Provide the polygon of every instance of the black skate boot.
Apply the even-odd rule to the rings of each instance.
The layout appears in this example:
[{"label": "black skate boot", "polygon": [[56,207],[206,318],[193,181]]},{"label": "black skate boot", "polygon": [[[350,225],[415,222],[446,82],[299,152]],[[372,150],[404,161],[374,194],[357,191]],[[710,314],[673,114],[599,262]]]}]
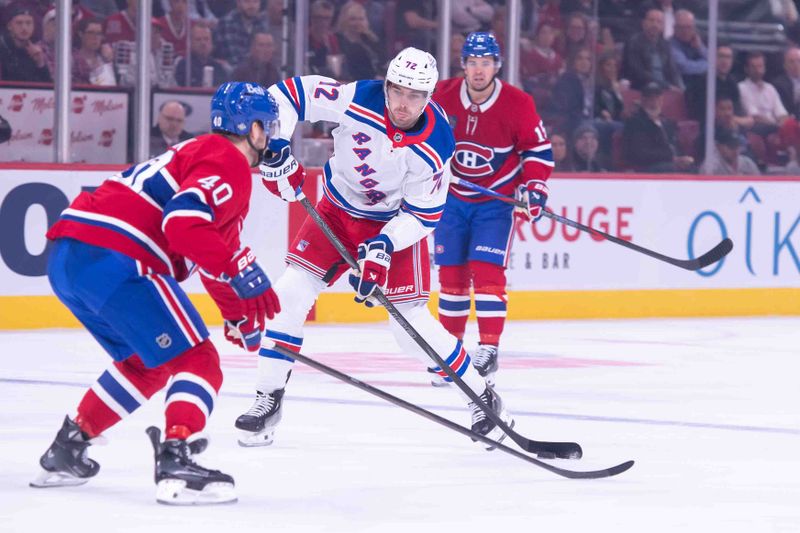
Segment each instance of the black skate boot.
[{"label": "black skate boot", "polygon": [[159,503],[171,505],[196,505],[230,503],[237,501],[234,486],[234,480],[230,475],[203,467],[194,462],[190,445],[185,439],[167,439],[163,443],[160,441],[161,433],[159,429],[151,426],[146,431],[154,448],[155,460],[155,481],[157,486],[156,499]]},{"label": "black skate boot", "polygon": [[63,424],[50,447],[40,458],[40,464],[44,471],[33,481],[29,483],[31,487],[41,488],[82,485],[99,472],[100,465],[88,457],[87,449],[91,444],[87,435],[81,431],[80,427],[66,415]]},{"label": "black skate boot", "polygon": [[235,426],[242,431],[238,441],[240,445],[245,447],[266,446],[271,445],[274,441],[274,433],[282,417],[282,398],[286,389],[279,389],[268,394],[258,391],[256,393],[256,398],[250,409],[236,419]]},{"label": "black skate boot", "polygon": [[[489,418],[480,406],[479,406],[470,401],[469,406],[472,413],[472,430],[479,434],[499,442],[503,441],[507,435]],[[501,398],[493,388],[487,386],[485,390],[480,396],[481,402],[499,416],[502,421],[511,428],[515,425],[514,419],[505,408]],[[495,446],[486,446],[486,450],[493,450]]]},{"label": "black skate boot", "polygon": [[472,357],[473,366],[486,381],[489,386],[494,386],[495,382],[495,374],[499,368],[498,361],[498,346],[487,344],[480,344]]}]

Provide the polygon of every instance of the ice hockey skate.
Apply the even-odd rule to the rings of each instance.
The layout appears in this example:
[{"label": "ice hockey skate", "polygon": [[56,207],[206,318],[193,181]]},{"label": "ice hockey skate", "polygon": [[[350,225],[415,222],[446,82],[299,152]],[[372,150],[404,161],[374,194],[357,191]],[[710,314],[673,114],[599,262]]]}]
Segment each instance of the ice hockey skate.
[{"label": "ice hockey skate", "polygon": [[256,391],[256,398],[250,409],[236,419],[235,425],[241,432],[238,441],[241,446],[245,447],[268,446],[274,442],[274,433],[282,417],[282,401],[285,389],[279,389],[271,393],[267,394],[260,391]]},{"label": "ice hockey skate", "polygon": [[81,485],[97,474],[100,468],[99,464],[88,457],[87,449],[91,444],[87,436],[83,433],[78,425],[66,415],[64,421],[53,442],[46,452],[41,456],[40,461],[43,471],[37,478],[29,483],[31,487],[40,488]]},{"label": "ice hockey skate", "polygon": [[230,503],[237,501],[233,479],[230,475],[203,467],[194,462],[190,445],[185,439],[167,439],[163,443],[160,441],[161,433],[159,429],[151,426],[146,431],[154,448],[155,464],[156,500],[160,503],[170,505],[200,505]]},{"label": "ice hockey skate", "polygon": [[495,374],[499,368],[498,361],[498,347],[493,345],[485,344],[480,344],[472,357],[474,367],[490,386],[494,386],[495,382]]},{"label": "ice hockey skate", "polygon": [[[505,432],[494,423],[486,414],[481,407],[472,402],[468,403],[472,413],[472,424],[471,429],[477,433],[498,442],[502,442],[506,436]],[[487,386],[485,390],[480,396],[481,401],[500,417],[501,420],[511,428],[515,425],[514,419],[506,409],[499,395],[495,392],[493,388]],[[486,450],[493,450],[495,446],[486,446]]]}]

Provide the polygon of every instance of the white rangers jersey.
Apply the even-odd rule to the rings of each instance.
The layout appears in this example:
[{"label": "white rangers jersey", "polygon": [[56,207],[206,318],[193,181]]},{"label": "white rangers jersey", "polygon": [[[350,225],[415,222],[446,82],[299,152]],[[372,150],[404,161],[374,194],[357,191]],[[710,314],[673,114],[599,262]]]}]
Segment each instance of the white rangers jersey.
[{"label": "white rangers jersey", "polygon": [[343,84],[322,76],[291,77],[268,88],[279,104],[280,136],[276,146],[289,141],[299,119],[314,122],[324,120],[340,124],[333,132],[334,155],[324,166],[323,191],[328,200],[354,217],[388,222],[381,232],[389,236],[397,250],[408,247],[423,238],[432,231],[441,217],[450,181],[450,162],[455,146],[453,134],[445,114],[438,105],[432,102],[425,108],[420,129],[407,133],[393,127],[385,107],[383,81],[369,80]]}]

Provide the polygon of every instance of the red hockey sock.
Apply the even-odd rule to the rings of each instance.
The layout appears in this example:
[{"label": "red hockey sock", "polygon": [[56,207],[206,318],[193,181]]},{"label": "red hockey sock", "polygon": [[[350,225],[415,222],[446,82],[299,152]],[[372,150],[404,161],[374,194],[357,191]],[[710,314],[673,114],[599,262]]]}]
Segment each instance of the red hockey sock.
[{"label": "red hockey sock", "polygon": [[498,345],[503,330],[507,312],[507,297],[505,289],[506,283],[505,270],[501,266],[479,261],[471,261],[469,265],[472,277],[475,294],[475,306],[481,344],[487,344]]},{"label": "red hockey sock", "polygon": [[138,356],[134,355],[122,362],[114,362],[99,378],[89,391],[85,394],[78,407],[76,422],[83,431],[93,438],[100,434],[133,412],[165,385],[168,375],[163,368],[147,369]]},{"label": "red hockey sock", "polygon": [[470,309],[470,286],[469,271],[466,264],[455,266],[439,266],[440,291],[439,302],[439,320],[448,332],[460,340],[463,338]]},{"label": "red hockey sock", "polygon": [[[216,397],[223,380],[218,353],[212,343],[208,339],[165,364],[166,369],[173,377],[167,390],[166,409],[165,408],[167,436],[176,428],[182,426],[188,429],[188,435],[202,431],[206,424],[206,420],[213,410]],[[181,429],[180,434],[186,434]]]}]

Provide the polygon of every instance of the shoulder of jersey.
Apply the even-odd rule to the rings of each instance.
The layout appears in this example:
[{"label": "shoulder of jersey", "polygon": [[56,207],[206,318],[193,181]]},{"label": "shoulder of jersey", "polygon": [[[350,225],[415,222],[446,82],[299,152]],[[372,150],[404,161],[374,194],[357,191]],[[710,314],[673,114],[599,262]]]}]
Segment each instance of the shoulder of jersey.
[{"label": "shoulder of jersey", "polygon": [[435,95],[440,94],[441,96],[445,96],[454,93],[458,94],[460,90],[461,84],[464,78],[460,77],[457,77],[443,80],[437,83]]},{"label": "shoulder of jersey", "polygon": [[501,95],[499,96],[512,100],[519,102],[520,101],[533,101],[532,97],[527,93],[518,87],[514,86],[509,83],[503,82]]},{"label": "shoulder of jersey", "polygon": [[356,120],[372,127],[386,133],[384,118],[385,102],[385,98],[383,90],[383,82],[380,80],[364,80],[355,82],[355,91],[351,102],[345,112],[345,114]]},{"label": "shoulder of jersey", "polygon": [[[221,135],[213,134],[204,134],[196,137],[194,141],[190,143],[178,153],[200,159],[207,163],[220,166],[230,170],[235,169],[231,165],[246,167],[249,174],[249,166],[234,145],[227,139]],[[241,169],[235,168],[236,171]]]},{"label": "shoulder of jersey", "polygon": [[455,149],[455,141],[452,129],[448,122],[446,114],[437,103],[431,100],[425,111],[428,117],[433,123],[430,133],[424,141],[407,145],[415,153],[435,172],[440,172],[452,156]]}]

